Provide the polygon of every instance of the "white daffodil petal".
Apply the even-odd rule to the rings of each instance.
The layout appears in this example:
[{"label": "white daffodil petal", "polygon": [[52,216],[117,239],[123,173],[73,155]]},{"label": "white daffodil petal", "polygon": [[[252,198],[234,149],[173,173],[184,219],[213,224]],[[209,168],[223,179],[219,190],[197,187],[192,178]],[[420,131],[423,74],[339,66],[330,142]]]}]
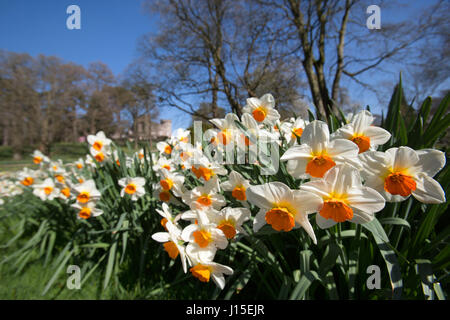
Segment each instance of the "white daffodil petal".
[{"label": "white daffodil petal", "polygon": [[415,182],[416,180],[416,190],[413,191],[412,194],[415,198],[421,202],[429,204],[435,204],[444,203],[446,200],[444,191],[439,183],[435,180],[426,174],[421,173],[416,176]]},{"label": "white daffodil petal", "polygon": [[365,129],[363,133],[366,137],[370,138],[370,144],[373,145],[380,145],[384,144],[389,141],[390,137],[391,139],[391,134],[386,130],[382,128],[374,126],[370,126]]},{"label": "white daffodil petal", "polygon": [[274,203],[277,203],[284,199],[285,195],[290,193],[290,189],[284,184],[280,182],[272,182],[266,184],[254,186],[249,187],[246,192],[247,197],[248,201],[256,205],[261,208],[271,208]]},{"label": "white daffodil petal", "polygon": [[152,239],[158,242],[168,242],[170,240],[170,236],[169,233],[165,232],[159,232],[152,235]]},{"label": "white daffodil petal", "polygon": [[333,226],[338,222],[336,222],[332,219],[326,219],[323,217],[318,213],[316,215],[316,222],[320,229],[325,229],[329,228]]},{"label": "white daffodil petal", "polygon": [[266,223],[265,217],[266,211],[267,210],[261,209],[255,217],[253,221],[253,228],[254,232],[258,232]]},{"label": "white daffodil petal", "polygon": [[419,168],[416,169],[417,171],[425,173],[431,177],[435,176],[445,165],[446,162],[445,153],[441,151],[434,149],[423,149],[421,150],[417,150],[416,152],[419,157],[419,161],[417,165]]},{"label": "white daffodil petal", "polygon": [[283,155],[280,159],[281,161],[294,160],[299,160],[301,159],[306,160],[310,160],[312,157],[312,150],[310,146],[303,144],[301,145],[296,145],[288,149]]},{"label": "white daffodil petal", "polygon": [[359,149],[357,145],[351,141],[349,140],[341,139],[337,139],[331,141],[328,148],[328,152],[329,156],[334,157],[356,158],[358,157]]},{"label": "white daffodil petal", "polygon": [[405,169],[414,167],[419,160],[417,153],[412,149],[408,147],[401,147],[397,148],[392,148],[385,151],[392,156],[393,161],[392,166],[394,171],[401,171]]},{"label": "white daffodil petal", "polygon": [[385,204],[385,200],[382,195],[378,193],[378,192],[371,188],[365,187],[362,187],[349,190],[347,197],[347,200],[350,206],[360,210],[368,213],[372,213],[380,211],[384,208]]}]

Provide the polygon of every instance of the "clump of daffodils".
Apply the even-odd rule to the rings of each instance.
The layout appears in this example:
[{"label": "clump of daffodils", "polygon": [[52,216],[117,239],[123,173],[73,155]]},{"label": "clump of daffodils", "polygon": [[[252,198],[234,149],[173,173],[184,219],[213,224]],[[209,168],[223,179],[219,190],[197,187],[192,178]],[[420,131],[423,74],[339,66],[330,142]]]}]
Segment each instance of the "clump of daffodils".
[{"label": "clump of daffodils", "polygon": [[[107,193],[97,188],[93,173],[106,163],[125,169],[148,164],[152,175],[143,177],[123,176],[114,181],[119,197],[112,201],[130,201],[131,205],[150,199],[157,202],[157,210],[144,213],[158,215],[158,231],[152,235],[171,259],[180,260],[183,271],[204,283],[212,281],[222,290],[226,284],[225,276],[233,274],[233,267],[221,264],[221,252],[225,252],[231,243],[256,234],[263,228],[271,228],[276,232],[298,232],[305,235],[304,240],[317,244],[316,229],[325,229],[339,223],[363,224],[369,222],[385,207],[385,203],[403,201],[411,196],[423,203],[442,203],[446,201],[444,190],[433,177],[445,166],[445,154],[435,149],[415,150],[408,147],[391,148],[383,152],[376,150],[391,138],[390,132],[373,125],[374,119],[371,113],[365,110],[351,116],[346,124],[332,133],[325,121],[310,121],[298,117],[283,121],[276,109],[275,99],[269,93],[259,98],[249,98],[241,116],[230,113],[222,119],[214,119],[210,121],[216,127],[205,134],[202,141],[193,141],[190,130],[178,129],[169,139],[157,143],[155,152],[146,155],[142,148],[131,157],[125,156],[125,163],[120,163],[117,150],[110,139],[101,131],[87,138],[90,148],[89,155],[70,164],[53,161],[37,150],[32,155],[34,163],[40,165],[38,170],[23,169],[17,175],[14,187],[23,190],[29,190],[43,201],[58,199],[71,204],[80,219],[93,218],[102,214],[101,200]],[[267,165],[274,167],[274,175],[260,176],[261,168]],[[0,181],[0,194],[10,187],[4,181]],[[280,173],[280,166],[285,166],[285,176]]]}]

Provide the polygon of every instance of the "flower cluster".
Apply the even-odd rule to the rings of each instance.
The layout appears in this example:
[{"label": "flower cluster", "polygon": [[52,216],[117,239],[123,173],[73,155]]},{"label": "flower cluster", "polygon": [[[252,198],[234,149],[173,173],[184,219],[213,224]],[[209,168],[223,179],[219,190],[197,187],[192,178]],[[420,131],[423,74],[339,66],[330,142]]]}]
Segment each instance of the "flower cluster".
[{"label": "flower cluster", "polygon": [[[248,98],[241,117],[229,112],[223,119],[211,119],[215,127],[202,134],[200,141],[194,141],[192,132],[179,128],[169,139],[156,143],[157,151],[149,154],[140,149],[131,157],[125,156],[125,163],[120,163],[117,150],[103,132],[88,136],[90,155],[65,166],[60,162],[53,162],[37,150],[33,155],[33,162],[40,165],[40,170],[25,169],[17,174],[17,183],[24,188],[32,188],[34,194],[44,201],[58,198],[72,201],[79,218],[88,219],[103,213],[96,205],[103,196],[92,178],[92,172],[106,163],[129,167],[151,163],[152,175],[144,177],[124,177],[115,182],[121,187],[120,196],[135,201],[147,195],[159,203],[155,213],[160,215],[161,232],[153,233],[152,238],[160,243],[171,259],[180,259],[183,270],[203,282],[213,281],[220,289],[225,287],[225,276],[233,273],[232,268],[217,262],[217,251],[226,249],[230,242],[249,236],[249,231],[256,233],[266,224],[279,233],[300,229],[317,244],[314,225],[324,230],[338,223],[350,222],[360,224],[371,221],[385,206],[385,202],[403,201],[411,196],[423,203],[441,203],[446,201],[443,189],[433,177],[445,166],[445,154],[436,149],[414,150],[408,147],[391,148],[383,152],[376,150],[391,139],[391,133],[373,124],[374,118],[370,112],[365,110],[353,115],[345,125],[333,132],[324,121],[295,118],[282,121],[275,107],[275,100],[269,93],[260,98]],[[271,176],[263,175],[261,168],[266,165],[275,168]],[[311,223],[310,215],[315,215],[315,223]],[[253,228],[245,228],[248,222]]]}]

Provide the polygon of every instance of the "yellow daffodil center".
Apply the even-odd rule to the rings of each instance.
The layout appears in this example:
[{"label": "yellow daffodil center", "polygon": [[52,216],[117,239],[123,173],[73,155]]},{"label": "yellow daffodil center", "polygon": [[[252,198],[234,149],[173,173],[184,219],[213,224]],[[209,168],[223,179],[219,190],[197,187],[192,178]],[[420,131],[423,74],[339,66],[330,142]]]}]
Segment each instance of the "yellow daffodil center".
[{"label": "yellow daffodil center", "polygon": [[171,179],[167,178],[166,179],[160,180],[160,184],[163,189],[166,190],[170,190],[173,186],[173,181]]},{"label": "yellow daffodil center", "polygon": [[232,192],[232,196],[236,199],[241,201],[245,201],[246,199],[246,188],[241,185],[239,185],[234,188]]},{"label": "yellow daffodil center", "polygon": [[80,163],[77,163],[76,166],[78,169],[82,169],[83,167],[84,166]]},{"label": "yellow daffodil center", "polygon": [[61,190],[61,192],[64,196],[68,198],[70,195],[70,190],[69,188],[65,188]]},{"label": "yellow daffodil center", "polygon": [[196,202],[204,206],[210,206],[212,204],[212,200],[210,195],[204,194],[203,193],[196,201]]},{"label": "yellow daffodil center", "polygon": [[166,145],[164,149],[164,153],[169,154],[171,154],[172,150],[172,147],[170,145]]},{"label": "yellow daffodil center", "polygon": [[231,132],[229,130],[225,129],[218,133],[217,137],[220,143],[223,143],[221,144],[226,145],[231,141],[232,137]]},{"label": "yellow daffodil center", "polygon": [[33,161],[36,165],[37,164],[41,163],[43,159],[41,159],[43,158],[39,156],[35,156],[33,159]]},{"label": "yellow daffodil center", "polygon": [[100,153],[97,153],[94,157],[96,161],[101,162],[103,161],[105,157],[103,153],[102,152],[98,152]]},{"label": "yellow daffodil center", "polygon": [[262,107],[257,107],[259,108],[254,109],[252,113],[253,116],[256,121],[261,122],[265,119],[267,114],[266,110]]},{"label": "yellow daffodil center", "polygon": [[318,156],[313,156],[313,158],[307,163],[306,168],[306,173],[310,174],[312,177],[316,177],[319,178],[323,177],[326,172],[334,166],[337,164],[328,156],[326,155],[320,155]]},{"label": "yellow daffodil center", "polygon": [[161,191],[159,195],[159,199],[162,201],[167,202],[169,201],[171,196],[170,193],[171,192],[165,191]]},{"label": "yellow daffodil center", "polygon": [[55,175],[55,177],[60,183],[64,183],[64,177],[61,175]]},{"label": "yellow daffodil center", "polygon": [[320,215],[326,219],[331,219],[337,222],[343,222],[349,220],[353,218],[353,210],[347,205],[343,201],[337,200],[328,200],[324,202],[323,208],[320,211]]},{"label": "yellow daffodil center", "polygon": [[98,151],[100,151],[102,149],[103,145],[104,144],[100,141],[95,141],[93,145],[93,148]]},{"label": "yellow daffodil center", "polygon": [[198,244],[200,248],[204,248],[207,247],[212,240],[211,233],[205,230],[199,230],[193,232],[194,241]]},{"label": "yellow daffodil center", "polygon": [[46,195],[50,195],[53,190],[53,188],[51,187],[46,187],[45,186],[44,191]]},{"label": "yellow daffodil center", "polygon": [[234,226],[234,221],[228,220],[222,220],[217,227],[219,229],[223,232],[227,239],[231,239],[235,237],[236,233],[235,224]]},{"label": "yellow daffodil center", "polygon": [[352,137],[351,141],[355,143],[358,147],[359,149],[359,153],[365,152],[365,151],[369,150],[370,146],[370,138],[362,135],[356,135]]},{"label": "yellow daffodil center", "polygon": [[125,188],[125,192],[130,195],[135,193],[137,189],[135,184],[133,183],[129,183]]},{"label": "yellow daffodil center", "polygon": [[193,172],[198,179],[201,177],[203,177],[205,181],[207,181],[212,177],[213,173],[214,172],[210,169],[205,167],[201,167],[197,169],[194,165],[192,168],[192,170]]},{"label": "yellow daffodil center", "polygon": [[179,253],[178,247],[176,245],[173,241],[170,241],[163,244],[165,250],[168,254],[171,259],[176,259]]},{"label": "yellow daffodil center", "polygon": [[193,276],[197,278],[202,282],[209,282],[211,271],[210,267],[201,264],[197,264],[189,270]]},{"label": "yellow daffodil center", "polygon": [[32,177],[27,177],[21,181],[22,184],[26,186],[29,186],[33,184],[34,180]]},{"label": "yellow daffodil center", "polygon": [[266,212],[265,219],[267,223],[271,225],[274,230],[279,231],[284,231],[289,232],[295,225],[294,215],[285,207],[276,207]]},{"label": "yellow daffodil center", "polygon": [[89,200],[90,196],[89,192],[83,191],[84,192],[80,192],[77,196],[77,201],[81,203],[87,203]]},{"label": "yellow daffodil center", "polygon": [[79,213],[79,217],[85,219],[86,219],[90,218],[91,214],[91,209],[86,207],[84,208],[82,208]]},{"label": "yellow daffodil center", "polygon": [[412,191],[416,190],[416,183],[412,177],[403,173],[397,172],[393,172],[386,177],[384,183],[384,189],[388,192],[393,195],[408,196],[412,193]]},{"label": "yellow daffodil center", "polygon": [[167,169],[169,172],[171,169],[172,168],[168,165],[163,165],[162,168]]},{"label": "yellow daffodil center", "polygon": [[143,159],[144,158],[144,154],[143,153],[139,153],[138,155],[139,159]]},{"label": "yellow daffodil center", "polygon": [[294,128],[292,131],[292,139],[296,139],[297,135],[299,137],[301,137],[302,133],[303,133],[303,129],[301,128]]}]

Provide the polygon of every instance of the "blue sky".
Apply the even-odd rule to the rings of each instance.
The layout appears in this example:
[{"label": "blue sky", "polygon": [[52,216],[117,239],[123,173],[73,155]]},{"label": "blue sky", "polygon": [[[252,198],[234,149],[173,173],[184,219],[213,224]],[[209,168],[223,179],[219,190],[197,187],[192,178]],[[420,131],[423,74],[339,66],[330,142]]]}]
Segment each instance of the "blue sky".
[{"label": "blue sky", "polygon": [[[108,65],[115,75],[119,75],[133,59],[137,57],[136,46],[138,38],[146,33],[156,31],[157,25],[151,17],[143,11],[140,0],[74,0],[70,1],[60,0],[31,1],[19,0],[0,0],[0,48],[16,52],[26,52],[35,57],[41,53],[47,55],[55,55],[65,60],[86,66],[91,62],[101,61]],[[402,19],[418,10],[424,5],[430,5],[425,1],[414,1],[398,0],[399,10],[391,12],[382,11],[382,19],[396,19],[397,13]],[[353,99],[372,106],[373,111],[380,111],[376,97],[366,90],[348,84]],[[161,111],[161,118],[168,118],[172,120],[173,128],[186,127],[190,124],[190,116],[180,111],[171,109]],[[81,30],[68,30],[66,26],[66,20],[68,16],[65,9],[72,4],[77,4],[81,9]],[[398,72],[393,72],[391,81],[395,82],[398,78]]]}]

